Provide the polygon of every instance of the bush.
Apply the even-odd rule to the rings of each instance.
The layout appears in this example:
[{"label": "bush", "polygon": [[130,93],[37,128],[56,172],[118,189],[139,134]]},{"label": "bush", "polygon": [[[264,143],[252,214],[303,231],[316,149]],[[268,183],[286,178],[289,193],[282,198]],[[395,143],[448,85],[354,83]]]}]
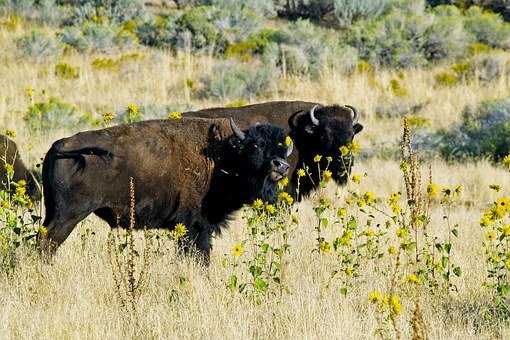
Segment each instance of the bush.
[{"label": "bush", "polygon": [[374,18],[380,16],[389,9],[390,4],[390,0],[333,0],[333,11],[335,24],[340,27],[348,27],[353,23],[359,20]]},{"label": "bush", "polygon": [[83,123],[77,115],[77,109],[72,105],[66,103],[57,98],[50,98],[49,100],[35,103],[30,106],[24,118],[30,131],[35,132],[42,132],[55,129],[74,129]]},{"label": "bush", "polygon": [[348,44],[357,49],[361,58],[376,66],[403,68],[421,66],[428,62],[454,58],[464,55],[470,40],[469,36],[462,27],[462,22],[452,15],[416,14],[404,13],[399,9],[382,18],[373,21],[356,24],[349,30],[345,40]]},{"label": "bush", "polygon": [[78,0],[74,1],[60,1],[72,6],[73,13],[71,17],[67,22],[68,25],[80,25],[88,21],[101,21],[116,24],[123,23],[127,21],[140,18],[144,13],[144,6],[143,1],[139,0]]},{"label": "bush", "polygon": [[475,36],[476,40],[481,43],[498,48],[506,49],[510,48],[510,25],[503,22],[501,16],[489,12],[485,12],[479,7],[470,7],[466,13],[465,26],[466,30]]},{"label": "bush", "polygon": [[24,55],[28,57],[32,58],[39,62],[53,58],[59,56],[62,50],[60,45],[58,43],[54,38],[47,35],[38,31],[32,31],[31,33],[20,38],[16,42],[17,47],[20,52]]},{"label": "bush", "polygon": [[113,49],[131,47],[137,43],[137,38],[129,33],[113,26],[100,24],[92,22],[86,22],[80,29],[75,27],[67,27],[58,35],[61,42],[70,46],[81,52],[88,51],[96,51],[107,52]]},{"label": "bush", "polygon": [[139,39],[140,43],[150,46],[162,48],[173,48],[176,34],[176,24],[175,22],[177,18],[174,16],[157,16],[155,17],[150,17],[137,27],[136,33]]},{"label": "bush", "polygon": [[60,78],[65,79],[75,79],[79,78],[79,68],[71,66],[70,64],[66,63],[58,63],[55,67],[55,75]]},{"label": "bush", "polygon": [[448,159],[481,158],[489,158],[495,161],[499,161],[510,152],[510,98],[483,102],[475,109],[469,107],[464,110],[461,123],[454,126],[450,129],[433,133],[422,134],[416,138],[415,144],[421,148],[432,150],[438,150],[442,156]]},{"label": "bush", "polygon": [[243,65],[232,62],[224,62],[215,67],[210,75],[202,79],[203,87],[199,92],[199,96],[203,98],[213,98],[225,101],[229,101],[241,98],[253,98],[254,96],[261,95],[267,92],[273,87],[278,74],[276,70],[268,66],[253,67],[253,65]]}]

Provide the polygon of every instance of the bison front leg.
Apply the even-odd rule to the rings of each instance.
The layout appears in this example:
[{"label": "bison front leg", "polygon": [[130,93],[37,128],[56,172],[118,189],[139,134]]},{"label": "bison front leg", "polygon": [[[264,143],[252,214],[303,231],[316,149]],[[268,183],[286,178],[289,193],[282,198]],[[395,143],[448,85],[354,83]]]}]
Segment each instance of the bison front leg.
[{"label": "bison front leg", "polygon": [[188,229],[187,236],[179,240],[179,251],[187,255],[192,255],[196,256],[199,261],[206,265],[209,265],[210,261],[211,243],[213,231],[212,227],[207,223],[193,223]]},{"label": "bison front leg", "polygon": [[58,215],[54,217],[49,221],[45,221],[44,225],[47,230],[46,234],[39,235],[40,244],[40,248],[44,255],[49,256],[53,255],[61,244],[65,241],[77,224],[88,216],[90,212],[77,214],[68,214]]}]

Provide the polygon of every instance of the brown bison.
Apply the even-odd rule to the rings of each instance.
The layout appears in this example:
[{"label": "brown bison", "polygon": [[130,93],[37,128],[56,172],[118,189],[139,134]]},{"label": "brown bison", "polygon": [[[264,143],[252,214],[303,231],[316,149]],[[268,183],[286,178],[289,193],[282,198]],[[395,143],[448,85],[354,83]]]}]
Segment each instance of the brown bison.
[{"label": "brown bison", "polygon": [[234,117],[241,128],[257,123],[268,123],[277,125],[285,129],[293,139],[297,150],[289,159],[291,176],[291,184],[287,190],[296,196],[298,177],[297,170],[308,165],[311,175],[300,178],[299,198],[307,195],[318,186],[320,181],[318,169],[314,162],[315,155],[321,155],[320,167],[323,171],[328,165],[327,156],[332,158],[328,168],[332,173],[333,179],[339,184],[345,184],[350,172],[353,160],[351,156],[341,157],[339,148],[352,142],[354,136],[362,130],[363,126],[358,123],[359,114],[354,107],[337,105],[325,106],[317,103],[298,101],[275,101],[233,108],[215,108],[183,113],[188,117],[218,118],[223,117]]},{"label": "brown bison", "polygon": [[135,212],[137,227],[172,228],[178,223],[184,223],[188,230],[188,246],[193,246],[208,261],[212,234],[223,226],[231,213],[258,198],[273,202],[276,198],[276,182],[288,173],[289,165],[284,161],[292,150],[284,145],[285,135],[283,129],[266,124],[254,126],[243,131],[238,128],[232,120],[224,119],[196,119],[168,120],[154,120],[118,126],[100,130],[83,132],[55,142],[46,155],[43,165],[43,185],[45,197],[46,216],[43,224],[47,227],[47,234],[42,244],[45,250],[54,250],[67,238],[77,223],[93,213],[103,219],[112,227],[129,225],[129,189],[130,177],[134,182],[136,199]]},{"label": "brown bison", "polygon": [[41,192],[40,187],[32,172],[27,169],[20,156],[17,146],[14,141],[3,135],[0,135],[0,173],[2,189],[5,189],[8,182],[8,176],[5,164],[12,165],[14,172],[10,181],[18,182],[21,180],[25,180],[27,187],[27,193],[32,200],[39,200],[41,197]]}]

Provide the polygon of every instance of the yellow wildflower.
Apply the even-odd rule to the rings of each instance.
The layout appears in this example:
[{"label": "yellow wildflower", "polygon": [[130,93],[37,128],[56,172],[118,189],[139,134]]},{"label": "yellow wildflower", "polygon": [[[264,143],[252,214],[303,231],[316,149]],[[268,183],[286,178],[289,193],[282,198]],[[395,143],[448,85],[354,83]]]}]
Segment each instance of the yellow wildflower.
[{"label": "yellow wildflower", "polygon": [[495,240],[496,236],[495,232],[493,231],[489,231],[485,234],[485,238],[490,241],[491,241]]},{"label": "yellow wildflower", "polygon": [[418,278],[415,274],[411,274],[409,275],[405,278],[405,282],[414,284],[418,284],[419,283],[419,279]]},{"label": "yellow wildflower", "polygon": [[452,194],[452,189],[449,187],[444,187],[442,190],[443,195],[447,197],[451,196]]},{"label": "yellow wildflower", "polygon": [[278,187],[281,189],[286,188],[289,182],[289,181],[288,177],[286,177],[282,178],[282,179],[278,181]]},{"label": "yellow wildflower", "polygon": [[173,111],[168,114],[168,118],[172,120],[178,120],[182,119],[182,113],[177,111]]},{"label": "yellow wildflower", "polygon": [[243,255],[244,251],[243,245],[240,243],[235,245],[234,246],[232,249],[232,253],[235,257],[239,257]]},{"label": "yellow wildflower", "polygon": [[347,210],[344,208],[339,208],[337,211],[337,216],[340,218],[345,218],[347,213]]},{"label": "yellow wildflower", "polygon": [[173,230],[171,231],[171,235],[174,240],[177,241],[182,238],[187,234],[187,230],[186,226],[182,223],[179,223],[175,225]]},{"label": "yellow wildflower", "polygon": [[329,253],[331,251],[331,247],[330,243],[326,241],[322,241],[319,246],[321,252],[324,253]]},{"label": "yellow wildflower", "polygon": [[332,175],[332,172],[328,170],[325,170],[322,175],[323,176],[323,180],[327,182],[331,179]]},{"label": "yellow wildflower", "polygon": [[347,156],[349,153],[350,152],[349,147],[348,147],[344,145],[339,148],[339,150],[342,156]]},{"label": "yellow wildflower", "polygon": [[359,184],[360,184],[361,180],[361,176],[357,174],[353,174],[351,178],[354,183]]},{"label": "yellow wildflower", "polygon": [[503,237],[507,237],[510,236],[510,224],[506,224],[508,225],[503,226],[501,230]]},{"label": "yellow wildflower", "polygon": [[394,315],[399,315],[401,311],[401,305],[399,297],[396,295],[391,295],[389,302],[391,310]]},{"label": "yellow wildflower", "polygon": [[454,191],[456,195],[460,195],[461,191],[462,193],[463,187],[460,185],[459,185],[455,187]]},{"label": "yellow wildflower", "polygon": [[285,145],[288,146],[289,146],[293,144],[293,140],[292,139],[290,136],[286,136],[285,141]]},{"label": "yellow wildflower", "polygon": [[5,135],[10,138],[15,138],[16,136],[16,132],[13,130],[8,129],[6,130],[5,131]]},{"label": "yellow wildflower", "polygon": [[368,237],[372,237],[375,236],[375,233],[373,229],[369,228],[364,232],[364,235]]},{"label": "yellow wildflower", "polygon": [[490,225],[494,222],[494,217],[492,211],[489,211],[485,212],[480,221],[480,226],[482,227],[486,227]]},{"label": "yellow wildflower", "polygon": [[280,192],[278,196],[279,201],[285,202],[288,205],[292,205],[292,204],[294,200],[291,195],[286,192]]},{"label": "yellow wildflower", "polygon": [[348,246],[351,244],[352,238],[352,232],[350,231],[345,231],[340,239],[340,244],[344,246]]},{"label": "yellow wildflower", "polygon": [[263,208],[264,204],[262,200],[261,199],[257,199],[253,202],[252,207],[257,210],[258,210],[262,208]]},{"label": "yellow wildflower", "polygon": [[114,119],[115,115],[114,113],[107,112],[102,115],[103,121],[104,123],[108,123],[112,121]]},{"label": "yellow wildflower", "polygon": [[510,211],[510,198],[504,197],[503,198],[499,198],[496,202],[496,205],[507,211]]},{"label": "yellow wildflower", "polygon": [[353,142],[349,144],[349,149],[351,154],[355,155],[356,154],[360,151],[361,147],[359,143],[355,142]]},{"label": "yellow wildflower", "polygon": [[38,231],[38,232],[41,237],[45,237],[47,235],[48,231],[46,227],[42,226],[41,226]]},{"label": "yellow wildflower", "polygon": [[266,204],[266,211],[270,214],[274,214],[276,211],[276,209],[274,205],[270,204]]},{"label": "yellow wildflower", "polygon": [[505,167],[509,170],[510,170],[510,154],[504,157],[502,162]]},{"label": "yellow wildflower", "polygon": [[316,154],[313,160],[313,161],[317,163],[321,161],[322,157],[323,156]]},{"label": "yellow wildflower", "polygon": [[134,104],[129,104],[127,107],[127,111],[129,115],[137,115],[139,111],[138,107]]},{"label": "yellow wildflower", "polygon": [[404,228],[398,228],[396,232],[397,237],[401,238],[405,238],[407,235],[407,230]]},{"label": "yellow wildflower", "polygon": [[397,252],[397,248],[394,246],[390,246],[388,249],[388,253],[391,255],[395,255]]},{"label": "yellow wildflower", "polygon": [[429,183],[427,187],[427,193],[429,198],[432,198],[436,197],[439,191],[439,187],[438,185],[433,183]]},{"label": "yellow wildflower", "polygon": [[30,87],[25,88],[25,92],[26,96],[30,99],[32,99],[34,94],[34,90],[33,88],[29,86]]},{"label": "yellow wildflower", "polygon": [[374,193],[369,191],[368,191],[364,193],[363,198],[368,205],[375,203],[376,199]]},{"label": "yellow wildflower", "polygon": [[373,291],[369,293],[368,298],[369,302],[372,303],[380,303],[382,300],[382,295],[380,292],[376,291]]},{"label": "yellow wildflower", "polygon": [[299,169],[298,169],[297,173],[298,177],[302,177],[305,176],[305,170],[301,168]]}]

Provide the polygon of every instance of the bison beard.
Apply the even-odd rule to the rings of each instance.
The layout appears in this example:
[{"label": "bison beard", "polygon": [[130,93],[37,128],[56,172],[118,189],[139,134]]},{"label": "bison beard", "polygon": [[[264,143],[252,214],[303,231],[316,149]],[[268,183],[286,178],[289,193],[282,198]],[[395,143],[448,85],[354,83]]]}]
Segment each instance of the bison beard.
[{"label": "bison beard", "polygon": [[273,202],[276,198],[276,179],[273,174],[285,175],[289,166],[284,160],[288,151],[284,144],[285,136],[282,129],[268,125],[257,125],[244,132],[237,129],[234,123],[224,119],[197,119],[176,121],[157,120],[119,126],[101,130],[84,132],[55,142],[46,155],[43,166],[43,185],[45,196],[46,215],[44,223],[49,232],[42,241],[44,251],[54,251],[67,238],[77,223],[93,212],[113,227],[129,225],[129,178],[133,177],[135,186],[135,207],[136,227],[172,228],[178,223],[184,223],[188,229],[188,243],[183,246],[187,252],[194,246],[203,256],[206,262],[209,257],[212,234],[219,231],[231,213],[257,198]]}]

